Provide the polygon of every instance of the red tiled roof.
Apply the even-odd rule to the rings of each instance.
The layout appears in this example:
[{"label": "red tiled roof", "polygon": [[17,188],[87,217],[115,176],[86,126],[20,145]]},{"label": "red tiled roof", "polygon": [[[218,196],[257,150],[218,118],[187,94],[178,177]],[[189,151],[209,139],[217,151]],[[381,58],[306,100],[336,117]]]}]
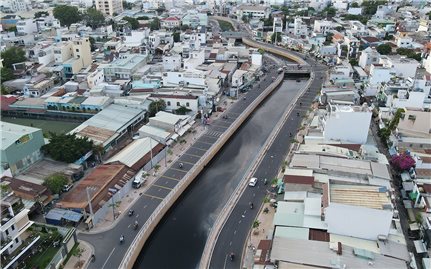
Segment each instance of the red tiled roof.
[{"label": "red tiled roof", "polygon": [[309,240],[319,241],[328,242],[330,241],[330,234],[324,231],[315,229],[309,229]]},{"label": "red tiled roof", "polygon": [[254,262],[257,264],[265,264],[266,262],[266,258],[269,251],[270,250],[272,241],[270,240],[260,240],[259,245],[258,243],[257,249],[261,250],[261,255],[260,253],[259,260]]},{"label": "red tiled roof", "polygon": [[154,89],[152,88],[134,88],[133,90],[132,88],[130,92],[134,93],[135,92],[146,92],[150,93],[154,92]]},{"label": "red tiled roof", "polygon": [[168,17],[161,20],[164,21],[178,21],[180,20],[175,17]]},{"label": "red tiled roof", "polygon": [[339,147],[347,149],[358,152],[360,150],[361,144],[327,144],[329,145],[337,147]]},{"label": "red tiled roof", "polygon": [[1,110],[5,110],[3,111],[9,110],[9,105],[10,105],[17,101],[17,98],[15,96],[11,96],[7,97],[2,95],[0,98],[1,102]]},{"label": "red tiled roof", "polygon": [[314,177],[312,176],[303,176],[289,175],[285,175],[283,179],[284,183],[291,183],[300,184],[313,185],[314,183]]},{"label": "red tiled roof", "polygon": [[367,37],[362,37],[362,39],[369,43],[379,42],[381,40],[375,37],[369,36],[365,36]]}]

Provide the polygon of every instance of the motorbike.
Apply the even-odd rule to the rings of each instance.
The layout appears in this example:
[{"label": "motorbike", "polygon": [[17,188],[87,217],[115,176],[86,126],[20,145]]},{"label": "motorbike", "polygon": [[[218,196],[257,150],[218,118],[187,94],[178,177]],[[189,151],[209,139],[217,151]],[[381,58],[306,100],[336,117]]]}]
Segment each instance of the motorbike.
[{"label": "motorbike", "polygon": [[124,240],[124,236],[122,235],[120,238],[120,244],[123,244]]},{"label": "motorbike", "polygon": [[134,226],[134,230],[137,230],[138,226],[139,226],[138,223],[135,223]]},{"label": "motorbike", "polygon": [[93,253],[91,256],[91,262],[95,262],[95,256]]},{"label": "motorbike", "polygon": [[267,179],[265,177],[264,181],[264,185],[267,185]]},{"label": "motorbike", "polygon": [[183,167],[183,163],[179,163],[179,168],[182,168]]},{"label": "motorbike", "polygon": [[232,252],[230,255],[230,260],[233,261],[235,256],[236,255]]},{"label": "motorbike", "polygon": [[254,206],[253,203],[250,203],[250,209],[253,209]]},{"label": "motorbike", "polygon": [[133,216],[134,212],[134,210],[129,210],[128,215],[129,216]]}]

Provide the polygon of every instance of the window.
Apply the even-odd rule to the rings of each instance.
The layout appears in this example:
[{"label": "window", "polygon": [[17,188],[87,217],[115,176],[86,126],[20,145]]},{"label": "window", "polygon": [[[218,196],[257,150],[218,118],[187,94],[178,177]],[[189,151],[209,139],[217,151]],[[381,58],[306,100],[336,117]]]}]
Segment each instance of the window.
[{"label": "window", "polygon": [[76,52],[79,52],[79,49],[76,49]]},{"label": "window", "polygon": [[186,107],[189,107],[190,106],[189,102],[186,102]]},{"label": "window", "polygon": [[178,103],[177,101],[177,106],[181,106],[179,101]]},{"label": "window", "polygon": [[18,243],[19,241],[18,237],[17,239],[16,237],[15,242]]},{"label": "window", "polygon": [[12,232],[13,231],[15,230],[15,226],[13,224],[11,227]]},{"label": "window", "polygon": [[169,101],[167,101],[167,106],[171,106],[171,102]]},{"label": "window", "polygon": [[9,230],[6,230],[5,232],[7,237],[9,234]]}]

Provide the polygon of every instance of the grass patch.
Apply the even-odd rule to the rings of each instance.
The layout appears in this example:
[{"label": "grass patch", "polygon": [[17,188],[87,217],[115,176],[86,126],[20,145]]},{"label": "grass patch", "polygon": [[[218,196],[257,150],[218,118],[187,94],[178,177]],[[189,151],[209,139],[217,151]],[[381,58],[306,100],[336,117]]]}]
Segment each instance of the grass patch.
[{"label": "grass patch", "polygon": [[67,255],[66,259],[63,261],[63,265],[67,264],[68,261],[74,252],[76,248],[77,249],[79,247],[79,243],[76,243],[71,250]]},{"label": "grass patch", "polygon": [[225,21],[218,20],[219,25],[221,29],[221,31],[225,32],[226,31],[233,31],[233,27],[229,22],[225,22]]},{"label": "grass patch", "polygon": [[26,260],[26,268],[46,268],[49,264],[57,252],[58,252],[59,248],[51,246],[45,250],[41,253],[38,253],[32,256],[30,259]]}]

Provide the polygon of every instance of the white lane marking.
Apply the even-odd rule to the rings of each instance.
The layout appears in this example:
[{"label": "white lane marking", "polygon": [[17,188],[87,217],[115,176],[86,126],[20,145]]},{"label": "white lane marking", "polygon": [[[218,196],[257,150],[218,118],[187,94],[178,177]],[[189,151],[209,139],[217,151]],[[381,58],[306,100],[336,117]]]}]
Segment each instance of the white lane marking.
[{"label": "white lane marking", "polygon": [[112,255],[115,249],[115,247],[114,247],[106,260],[102,267],[102,269],[104,269],[104,268],[106,265],[108,261]]},{"label": "white lane marking", "polygon": [[129,224],[128,227],[129,229],[131,226],[131,224]]},{"label": "white lane marking", "polygon": [[143,208],[145,209],[147,206],[146,204]]},{"label": "white lane marking", "polygon": [[238,232],[235,230],[234,233],[234,235]]},{"label": "white lane marking", "polygon": [[136,217],[137,219],[139,216],[139,214],[137,214]]}]

